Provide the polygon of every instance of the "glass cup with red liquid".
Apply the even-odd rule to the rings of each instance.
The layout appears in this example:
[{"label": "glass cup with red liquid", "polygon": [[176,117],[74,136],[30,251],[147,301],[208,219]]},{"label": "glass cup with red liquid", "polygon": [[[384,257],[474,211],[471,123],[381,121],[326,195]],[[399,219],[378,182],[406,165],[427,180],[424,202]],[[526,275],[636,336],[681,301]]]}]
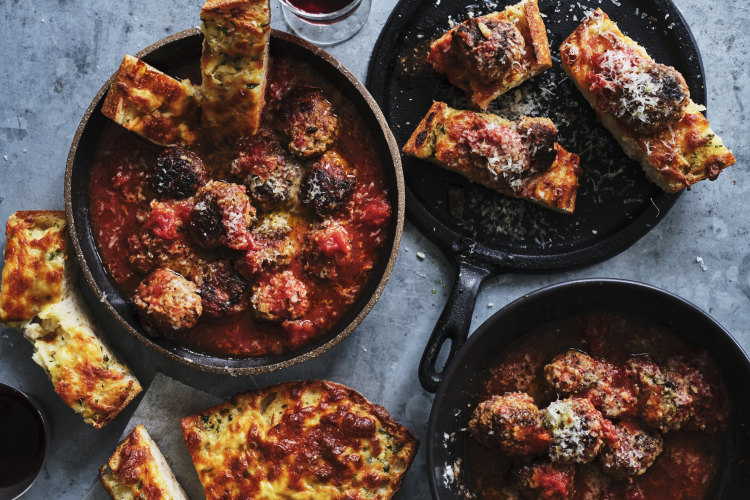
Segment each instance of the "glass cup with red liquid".
[{"label": "glass cup with red liquid", "polygon": [[297,35],[304,39],[319,45],[329,45],[341,42],[354,36],[363,26],[369,14],[372,0],[279,0],[287,23]]}]

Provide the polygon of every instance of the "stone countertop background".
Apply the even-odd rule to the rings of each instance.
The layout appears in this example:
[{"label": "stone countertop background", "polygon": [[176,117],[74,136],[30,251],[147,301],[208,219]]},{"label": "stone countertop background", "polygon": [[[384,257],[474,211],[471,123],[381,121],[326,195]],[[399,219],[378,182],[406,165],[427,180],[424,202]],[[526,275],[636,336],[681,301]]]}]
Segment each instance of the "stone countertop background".
[{"label": "stone countertop background", "polygon": [[[627,251],[606,262],[582,270],[548,275],[504,275],[488,280],[479,294],[471,331],[502,306],[525,293],[552,283],[578,278],[613,277],[646,282],[678,294],[708,311],[750,351],[750,217],[746,203],[750,202],[750,141],[743,125],[750,121],[750,66],[743,63],[750,46],[746,22],[750,15],[750,4],[741,0],[722,0],[718,3],[696,0],[675,0],[695,35],[705,64],[711,124],[737,156],[737,165],[725,171],[716,182],[703,182],[681,197],[666,219]],[[163,37],[198,24],[201,0],[35,0],[2,0],[0,42],[3,53],[0,75],[0,222],[17,210],[62,209],[64,169],[70,143],[82,115],[99,88],[117,68],[124,54],[136,52]],[[351,385],[372,401],[383,404],[396,419],[424,438],[432,397],[417,382],[417,368],[424,344],[446,301],[455,272],[437,249],[407,221],[397,265],[381,299],[360,327],[338,346],[311,362],[271,375],[233,378],[201,374],[170,363],[113,326],[106,333],[146,387],[158,369],[188,384],[224,397],[245,390],[298,378],[324,378]],[[31,361],[32,348],[15,330],[0,329],[0,380],[37,396],[50,418],[52,435],[46,467],[25,498],[80,498],[96,479],[97,471],[113,450],[135,404],[101,431],[88,426],[58,399],[42,370]],[[352,39],[328,50],[364,81],[371,49],[396,0],[375,0],[365,28]],[[397,499],[428,498],[424,443]],[[287,30],[278,5],[274,0],[274,28]],[[707,268],[701,268],[695,257],[701,257]],[[427,254],[424,260],[417,259],[417,251]]]}]

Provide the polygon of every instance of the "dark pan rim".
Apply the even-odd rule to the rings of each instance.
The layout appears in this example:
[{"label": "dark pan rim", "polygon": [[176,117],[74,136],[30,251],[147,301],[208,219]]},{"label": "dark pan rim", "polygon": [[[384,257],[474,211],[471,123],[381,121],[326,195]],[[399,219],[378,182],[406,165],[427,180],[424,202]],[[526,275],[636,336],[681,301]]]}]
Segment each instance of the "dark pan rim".
[{"label": "dark pan rim", "polygon": [[[77,150],[86,125],[112,83],[115,74],[102,86],[87,109],[76,131],[67,160],[65,176],[65,208],[68,227],[76,257],[85,280],[97,299],[96,307],[103,307],[120,326],[142,343],[169,359],[199,371],[236,376],[262,374],[286,368],[312,359],[327,351],[347,337],[364,319],[380,297],[395,266],[403,230],[405,207],[405,186],[399,150],[394,137],[378,105],[363,84],[342,64],[332,56],[320,48],[291,34],[272,29],[271,39],[279,39],[298,46],[310,53],[310,57],[323,62],[339,73],[355,88],[363,103],[373,114],[385,139],[395,175],[397,206],[394,215],[395,227],[393,241],[383,272],[370,298],[353,319],[334,337],[314,349],[304,350],[296,356],[282,361],[252,366],[216,366],[202,363],[177,354],[159,345],[127,323],[110,303],[103,291],[94,278],[79,241],[79,234],[73,214],[72,189],[72,174]],[[160,40],[137,53],[136,57],[141,58],[168,44],[202,34],[198,27],[182,31]],[[216,360],[225,360],[235,365],[246,359],[253,360],[257,358],[224,358],[195,353],[196,358],[204,357]]]},{"label": "dark pan rim", "polygon": [[691,310],[703,318],[724,343],[723,350],[732,352],[742,359],[748,372],[750,372],[750,356],[729,332],[709,314],[696,305],[684,298],[669,291],[637,281],[613,278],[589,278],[568,281],[547,286],[523,295],[506,305],[483,322],[468,339],[452,360],[448,368],[433,401],[426,434],[427,471],[431,495],[435,499],[440,499],[435,468],[436,443],[433,438],[440,412],[445,410],[444,406],[448,387],[455,377],[461,377],[458,368],[475,345],[484,341],[486,337],[492,333],[491,328],[520,306],[566,291],[570,293],[578,289],[607,287],[636,290],[640,292],[659,295],[681,309]]},{"label": "dark pan rim", "polygon": [[[453,259],[467,260],[490,270],[495,274],[505,272],[538,273],[564,271],[589,266],[609,259],[626,250],[653,229],[668,213],[684,190],[671,194],[661,191],[651,200],[657,212],[645,211],[620,230],[604,239],[587,246],[569,251],[565,250],[537,255],[504,250],[502,246],[479,242],[466,234],[450,228],[424,204],[414,194],[407,184],[407,214],[410,220],[431,240]],[[402,33],[408,26],[414,14],[427,0],[400,0],[387,20],[371,54],[366,83],[379,104],[383,105],[386,98],[385,91],[390,58],[382,54],[390,54],[397,37],[393,33]],[[681,39],[683,47],[691,52],[697,62],[696,74],[700,80],[699,94],[691,96],[699,104],[706,104],[705,72],[698,45],[684,17],[672,0],[648,0],[660,11],[676,20],[673,32],[675,37]]]}]

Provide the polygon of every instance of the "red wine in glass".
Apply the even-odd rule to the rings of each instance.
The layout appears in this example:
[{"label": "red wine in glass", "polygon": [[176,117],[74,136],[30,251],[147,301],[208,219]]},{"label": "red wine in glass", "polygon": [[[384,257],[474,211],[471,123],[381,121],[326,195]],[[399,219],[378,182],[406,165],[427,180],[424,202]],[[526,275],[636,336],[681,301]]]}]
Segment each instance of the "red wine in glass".
[{"label": "red wine in glass", "polygon": [[288,3],[301,10],[313,14],[327,14],[339,11],[340,10],[355,2],[357,0],[287,0]]}]

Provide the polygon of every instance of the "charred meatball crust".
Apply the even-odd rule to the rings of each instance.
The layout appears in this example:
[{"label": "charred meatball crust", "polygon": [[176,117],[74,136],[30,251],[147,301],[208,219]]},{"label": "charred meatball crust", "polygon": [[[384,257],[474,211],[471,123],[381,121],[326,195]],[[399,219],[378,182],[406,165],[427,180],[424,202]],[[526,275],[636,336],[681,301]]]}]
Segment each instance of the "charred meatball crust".
[{"label": "charred meatball crust", "polygon": [[155,166],[148,177],[149,184],[156,194],[158,198],[183,199],[193,195],[199,187],[206,183],[208,179],[208,172],[202,160],[195,153],[180,147],[170,147],[162,150],[156,158]]},{"label": "charred meatball crust", "polygon": [[497,449],[506,455],[518,457],[530,457],[543,453],[547,448],[550,442],[550,435],[542,426],[540,413],[532,398],[526,393],[508,393],[502,396],[494,396],[488,400],[481,402],[475,409],[468,426],[469,431],[474,438],[486,446]]},{"label": "charred meatball crust", "polygon": [[322,154],[336,139],[338,132],[339,122],[332,105],[326,98],[321,89],[307,86],[298,86],[290,91],[280,105],[276,122],[277,130],[289,141],[287,147],[294,154],[303,158],[308,158]]},{"label": "charred meatball crust", "polygon": [[301,188],[301,202],[317,215],[322,216],[332,213],[340,209],[353,193],[356,183],[355,178],[347,161],[336,152],[328,151],[309,168],[302,181]]},{"label": "charred meatball crust", "polygon": [[188,227],[195,243],[206,250],[214,250],[221,246],[234,250],[243,250],[247,247],[250,236],[249,228],[255,216],[255,209],[251,204],[244,186],[222,181],[210,181],[198,191],[193,208],[188,221]]},{"label": "charred meatball crust", "polygon": [[514,62],[521,60],[524,52],[525,41],[521,33],[512,23],[504,21],[495,21],[485,17],[479,17],[470,19],[457,28],[451,40],[454,51],[474,76],[485,84],[489,84],[502,80],[512,67]]},{"label": "charred meatball crust", "polygon": [[208,318],[217,318],[237,314],[247,309],[248,305],[248,294],[249,286],[247,281],[237,272],[233,268],[230,262],[226,260],[220,260],[209,263],[193,278],[198,288],[198,292],[201,297],[203,305],[203,315]]},{"label": "charred meatball crust", "polygon": [[203,311],[201,298],[198,294],[196,285],[168,268],[159,268],[144,278],[136,289],[132,299],[132,303],[145,329],[153,335],[162,335],[169,338],[174,338],[185,331],[195,326]]},{"label": "charred meatball crust", "polygon": [[599,456],[599,460],[605,473],[617,479],[625,479],[642,475],[654,462],[663,450],[664,444],[661,435],[647,429],[637,421],[628,419],[619,422],[614,425],[616,439],[610,443],[606,443]]}]

